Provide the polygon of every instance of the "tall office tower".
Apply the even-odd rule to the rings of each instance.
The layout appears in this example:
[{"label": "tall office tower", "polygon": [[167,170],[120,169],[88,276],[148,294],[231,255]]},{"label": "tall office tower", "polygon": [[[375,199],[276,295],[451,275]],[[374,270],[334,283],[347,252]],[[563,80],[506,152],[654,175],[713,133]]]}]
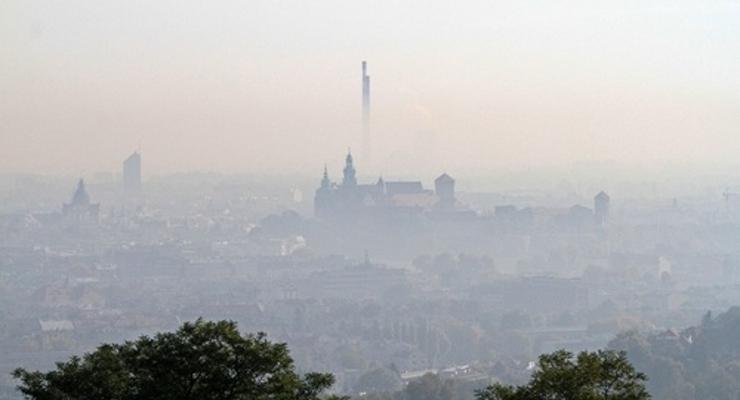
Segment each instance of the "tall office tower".
[{"label": "tall office tower", "polygon": [[363,139],[363,155],[366,163],[370,162],[371,148],[370,125],[370,77],[367,73],[367,62],[362,60],[362,107]]},{"label": "tall office tower", "polygon": [[135,194],[141,192],[141,156],[139,152],[135,152],[123,162],[123,187],[126,194]]}]

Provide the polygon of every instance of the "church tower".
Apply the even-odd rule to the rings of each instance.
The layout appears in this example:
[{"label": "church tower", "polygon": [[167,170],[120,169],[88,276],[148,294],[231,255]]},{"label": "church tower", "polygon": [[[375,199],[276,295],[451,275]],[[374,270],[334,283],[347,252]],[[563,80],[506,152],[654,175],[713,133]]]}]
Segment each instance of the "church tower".
[{"label": "church tower", "polygon": [[332,185],[328,175],[327,168],[325,164],[323,175],[320,186],[316,191],[314,199],[314,212],[317,217],[325,217],[331,209],[333,205],[332,198]]},{"label": "church tower", "polygon": [[324,190],[330,190],[331,184],[330,179],[329,181],[327,166],[325,165],[322,179],[320,188]]},{"label": "church tower", "polygon": [[83,179],[80,179],[71,201],[72,202],[63,204],[62,214],[66,217],[81,221],[85,220],[92,221],[97,221],[99,213],[99,204],[95,204],[91,203],[90,198],[86,190],[85,184]]},{"label": "church tower", "polygon": [[455,196],[455,180],[445,172],[434,180],[435,187],[435,193],[439,199],[438,208],[449,210],[454,209],[456,201]]},{"label": "church tower", "polygon": [[346,188],[355,187],[357,184],[356,176],[356,172],[353,163],[353,158],[351,152],[348,152],[345,162],[345,167],[343,171],[343,179],[342,186]]}]

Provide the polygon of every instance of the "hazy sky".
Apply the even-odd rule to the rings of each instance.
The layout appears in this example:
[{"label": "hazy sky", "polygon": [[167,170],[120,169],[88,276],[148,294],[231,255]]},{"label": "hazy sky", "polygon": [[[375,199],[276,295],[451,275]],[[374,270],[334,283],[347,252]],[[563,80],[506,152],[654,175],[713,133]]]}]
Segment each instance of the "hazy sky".
[{"label": "hazy sky", "polygon": [[[0,0],[0,172],[35,172],[80,175],[119,170],[121,161],[134,149],[142,147],[146,174],[193,170],[236,172],[319,172],[326,161],[337,175],[346,147],[353,147],[361,172],[493,170],[502,166],[522,167],[608,159],[623,163],[718,160],[733,164],[740,154],[740,1],[554,1],[414,1],[267,1],[253,0],[231,1],[65,1]],[[372,84],[373,165],[360,157],[360,61],[368,60]]]}]

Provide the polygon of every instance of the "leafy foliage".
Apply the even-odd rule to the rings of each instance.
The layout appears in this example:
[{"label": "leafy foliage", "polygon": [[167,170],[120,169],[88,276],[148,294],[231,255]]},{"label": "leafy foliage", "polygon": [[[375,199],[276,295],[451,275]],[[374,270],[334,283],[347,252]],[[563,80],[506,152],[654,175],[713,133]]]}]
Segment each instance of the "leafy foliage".
[{"label": "leafy foliage", "polygon": [[540,356],[537,370],[527,385],[517,386],[495,384],[477,393],[478,400],[645,400],[650,398],[644,386],[646,376],[634,369],[627,359],[624,352],[607,351],[601,350],[596,352],[581,352],[576,356],[566,351],[560,351]]},{"label": "leafy foliage", "polygon": [[734,307],[715,317],[710,313],[706,314],[699,325],[685,329],[679,332],[669,331],[647,335],[636,332],[628,332],[618,335],[608,346],[612,348],[626,351],[631,361],[639,369],[646,372],[651,378],[646,387],[656,400],[737,400],[740,396],[740,313],[740,307]]},{"label": "leafy foliage", "polygon": [[355,397],[352,399],[373,400],[460,400],[466,398],[467,393],[473,391],[451,379],[445,379],[436,374],[429,373],[412,380],[401,390],[391,393],[386,391],[380,392],[372,392],[365,395]]},{"label": "leafy foliage", "polygon": [[21,381],[19,389],[29,400],[87,400],[100,399],[123,400],[151,399],[254,400],[314,400],[335,382],[331,374],[310,373],[302,377],[296,373],[286,345],[269,342],[264,334],[242,336],[234,322],[227,321],[213,322],[198,320],[192,323],[186,323],[175,332],[160,333],[152,337],[145,336],[120,344],[106,344],[81,358],[73,357],[66,362],[58,363],[56,369],[46,373],[21,369],[14,370],[14,376]]},{"label": "leafy foliage", "polygon": [[411,381],[402,393],[405,400],[453,400],[457,397],[454,384],[451,380],[444,380],[435,374],[427,374],[418,379]]}]

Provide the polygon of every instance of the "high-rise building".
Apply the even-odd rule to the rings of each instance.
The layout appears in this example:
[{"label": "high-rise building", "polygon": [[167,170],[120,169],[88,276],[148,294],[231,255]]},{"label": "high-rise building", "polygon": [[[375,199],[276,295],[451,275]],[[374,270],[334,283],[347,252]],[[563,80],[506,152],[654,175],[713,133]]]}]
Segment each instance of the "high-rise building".
[{"label": "high-rise building", "polygon": [[141,156],[139,152],[135,152],[127,158],[123,163],[123,185],[125,193],[133,194],[141,192]]}]

